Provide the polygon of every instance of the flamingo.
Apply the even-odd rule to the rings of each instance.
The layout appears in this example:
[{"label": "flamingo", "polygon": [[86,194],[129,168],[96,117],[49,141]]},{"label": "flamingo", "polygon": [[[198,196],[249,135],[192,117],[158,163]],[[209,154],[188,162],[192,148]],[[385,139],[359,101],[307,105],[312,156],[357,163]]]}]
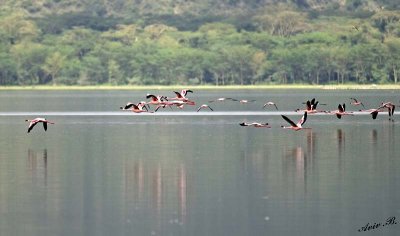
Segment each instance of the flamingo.
[{"label": "flamingo", "polygon": [[130,102],[128,103],[123,107],[120,107],[121,110],[129,110],[131,107],[132,109],[132,106],[136,104]]},{"label": "flamingo", "polygon": [[193,91],[191,90],[184,89],[180,91],[182,92],[179,94],[183,95],[184,98],[186,96],[188,92],[193,93]]},{"label": "flamingo", "polygon": [[169,107],[172,109],[172,106],[176,105],[178,108],[183,109],[184,107],[184,105],[195,105],[195,103],[194,101],[186,100],[188,101],[177,100],[176,101],[164,102],[163,102],[156,106],[155,112],[159,110],[159,108],[164,108],[168,106]]},{"label": "flamingo", "polygon": [[193,91],[191,90],[183,90],[180,92],[175,91],[173,92],[177,95],[176,96],[175,98],[170,98],[173,100],[178,100],[187,101],[190,99],[186,98],[186,96],[188,92],[193,93]]},{"label": "flamingo", "polygon": [[340,118],[344,115],[353,115],[352,112],[346,112],[345,110],[346,108],[344,102],[343,104],[339,104],[338,106],[338,110],[333,111],[329,112],[332,114],[336,114],[337,118],[340,119],[342,119]]},{"label": "flamingo", "polygon": [[245,100],[247,99],[240,100],[232,99],[232,101],[237,101],[242,104],[246,104],[251,102],[255,102],[257,100]]},{"label": "flamingo", "polygon": [[297,124],[295,123],[287,117],[285,115],[281,115],[283,119],[284,119],[292,126],[281,126],[282,128],[287,129],[291,129],[297,131],[303,129],[311,129],[309,128],[303,128],[302,125],[306,122],[307,118],[307,112],[304,112],[303,116],[302,117],[297,123]]},{"label": "flamingo", "polygon": [[131,103],[130,102],[125,105],[124,107],[120,107],[121,110],[131,110],[136,113],[145,112],[149,112],[147,107],[146,106],[146,102],[142,101],[137,104]]},{"label": "flamingo", "polygon": [[164,96],[158,96],[151,94],[147,94],[146,98],[149,99],[149,98],[151,99],[149,103],[148,101],[146,104],[159,105],[164,105],[169,104],[168,101],[168,99]]},{"label": "flamingo", "polygon": [[198,107],[197,111],[198,113],[201,109],[205,108],[208,108],[212,111],[214,111],[210,106],[206,104],[202,104],[202,105]]},{"label": "flamingo", "polygon": [[228,100],[237,101],[236,99],[230,98],[220,97],[222,98],[218,98],[215,100],[209,101],[210,103],[215,102],[220,102]]},{"label": "flamingo", "polygon": [[29,133],[37,123],[43,123],[43,127],[46,132],[47,130],[47,124],[56,124],[54,123],[49,121],[44,118],[36,118],[32,120],[25,120],[26,122],[30,122],[29,124],[27,133]]},{"label": "flamingo", "polygon": [[379,108],[376,109],[360,110],[358,111],[363,112],[369,112],[372,116],[373,119],[376,119],[379,112],[383,112],[384,111]]},{"label": "flamingo", "polygon": [[163,100],[168,101],[167,97],[158,95],[148,94],[146,95],[146,99],[149,99],[150,97],[151,101],[146,103],[156,105],[157,102],[163,102],[165,101]]},{"label": "flamingo", "polygon": [[381,109],[386,108],[388,109],[389,118],[390,120],[392,116],[393,116],[395,108],[395,105],[391,102],[382,102],[381,106],[377,109]]},{"label": "flamingo", "polygon": [[245,122],[238,124],[241,126],[252,126],[258,128],[270,128],[272,127],[267,124],[269,123],[260,123],[256,122],[250,123]]},{"label": "flamingo", "polygon": [[[145,106],[143,104],[139,103],[138,105],[134,104],[133,104],[131,109],[129,109],[133,112],[138,113],[147,112],[151,113],[153,112],[149,112]],[[144,108],[146,109],[143,109]]]},{"label": "flamingo", "polygon": [[278,109],[277,105],[273,102],[269,101],[270,102],[265,103],[263,106],[264,109],[267,105],[271,106],[271,105],[275,106],[276,110],[278,110]]},{"label": "flamingo", "polygon": [[[305,110],[297,109],[294,111],[299,112],[306,112],[310,114],[312,114],[320,112],[324,112],[326,111],[322,111],[316,110],[317,106],[319,103],[319,101],[316,101],[314,97],[311,101],[309,100],[308,100],[304,103],[302,104],[306,104],[306,108]],[[320,104],[323,105],[327,105],[325,104]]]},{"label": "flamingo", "polygon": [[359,101],[355,98],[350,98],[352,101],[350,104],[355,106],[362,105],[362,106],[365,110],[365,107],[363,103]]}]

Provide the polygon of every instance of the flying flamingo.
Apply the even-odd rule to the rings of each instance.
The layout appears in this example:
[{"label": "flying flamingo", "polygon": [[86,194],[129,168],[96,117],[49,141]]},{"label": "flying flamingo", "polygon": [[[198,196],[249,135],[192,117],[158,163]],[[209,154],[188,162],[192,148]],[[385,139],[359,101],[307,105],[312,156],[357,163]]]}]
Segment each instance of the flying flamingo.
[{"label": "flying flamingo", "polygon": [[350,104],[355,106],[362,105],[362,106],[365,110],[365,107],[363,103],[359,101],[355,98],[350,98],[352,101]]},{"label": "flying flamingo", "polygon": [[241,126],[252,126],[258,128],[270,128],[272,127],[267,124],[269,123],[260,123],[256,122],[250,123],[245,122],[238,124]]},{"label": "flying flamingo", "polygon": [[257,100],[250,100],[242,99],[244,100],[230,99],[233,101],[237,101],[242,104],[246,104],[251,102],[255,102]]},{"label": "flying flamingo", "polygon": [[376,119],[379,112],[382,112],[382,110],[378,108],[376,109],[360,110],[358,111],[363,112],[369,112],[372,116],[373,119]]},{"label": "flying flamingo", "polygon": [[157,95],[158,96],[151,94],[147,94],[146,97],[148,100],[150,97],[151,101],[149,102],[147,102],[147,104],[158,105],[166,101],[168,101],[168,100],[165,96],[161,96]]},{"label": "flying flamingo", "polygon": [[208,108],[212,111],[214,111],[209,105],[205,104],[204,104],[200,106],[199,106],[197,110],[198,113],[201,109],[205,108]]},{"label": "flying flamingo", "polygon": [[275,106],[276,110],[278,110],[278,109],[277,105],[273,102],[269,101],[270,102],[265,103],[263,106],[264,109],[267,105],[271,106],[271,105]]},{"label": "flying flamingo", "polygon": [[55,124],[55,123],[48,121],[44,118],[36,118],[32,120],[25,120],[26,122],[30,122],[29,124],[27,133],[29,133],[37,123],[43,123],[43,127],[46,132],[47,130],[47,124]]},{"label": "flying flamingo", "polygon": [[338,110],[333,111],[329,112],[332,114],[336,114],[337,118],[340,119],[342,119],[340,118],[344,115],[353,115],[352,112],[346,112],[345,110],[346,108],[344,102],[343,104],[339,104],[338,106]]},{"label": "flying flamingo", "polygon": [[390,120],[392,116],[393,116],[395,108],[395,105],[391,102],[382,102],[381,106],[377,109],[383,108],[387,108],[388,110],[389,118]]},{"label": "flying flamingo", "polygon": [[163,102],[158,105],[157,106],[155,110],[156,113],[160,108],[164,108],[169,107],[172,109],[172,105],[173,107],[174,105],[181,109],[185,108],[184,107],[184,105],[195,105],[195,103],[194,101],[186,100],[188,101],[177,100],[173,101]]},{"label": "flying flamingo", "polygon": [[292,126],[281,126],[282,128],[287,129],[291,129],[297,131],[303,129],[311,129],[309,128],[303,128],[302,125],[306,122],[307,118],[307,112],[304,112],[304,114],[301,119],[297,122],[297,124],[295,123],[287,117],[285,115],[281,115],[283,119],[284,119]]},{"label": "flying flamingo", "polygon": [[230,98],[220,97],[222,98],[218,98],[215,100],[209,101],[210,103],[215,102],[220,102],[228,100],[237,101],[236,99]]},{"label": "flying flamingo", "polygon": [[306,104],[306,108],[305,110],[297,109],[294,111],[298,112],[306,112],[310,114],[312,114],[320,112],[324,112],[326,111],[322,111],[316,110],[317,106],[319,103],[319,101],[316,101],[314,97],[311,101],[309,100],[308,100],[304,103]]},{"label": "flying flamingo", "polygon": [[137,104],[131,103],[132,102],[127,103],[124,107],[120,107],[121,110],[130,110],[136,113],[145,112],[149,112],[147,106],[146,107],[146,102],[142,101]]},{"label": "flying flamingo", "polygon": [[385,107],[387,110],[388,108],[389,119],[393,119],[391,117],[393,116],[395,108],[395,105],[391,102],[382,102],[381,106],[375,109],[361,110],[358,111],[363,112],[369,112],[372,116],[373,119],[376,119],[379,112],[384,112]]},{"label": "flying flamingo", "polygon": [[179,94],[183,95],[184,98],[186,96],[188,92],[193,93],[193,91],[191,90],[184,89],[180,91],[182,92]]},{"label": "flying flamingo", "polygon": [[172,100],[189,101],[188,97],[187,99],[186,96],[188,92],[193,93],[193,91],[191,90],[183,90],[180,92],[175,91],[173,92],[177,95],[176,96],[175,98],[169,98]]}]

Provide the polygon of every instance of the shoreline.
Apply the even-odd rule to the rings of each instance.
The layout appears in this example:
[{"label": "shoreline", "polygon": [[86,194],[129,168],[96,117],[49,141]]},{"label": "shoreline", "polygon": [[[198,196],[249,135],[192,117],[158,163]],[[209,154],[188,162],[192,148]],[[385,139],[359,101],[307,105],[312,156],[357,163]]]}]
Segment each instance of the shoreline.
[{"label": "shoreline", "polygon": [[192,89],[201,90],[229,90],[252,89],[260,90],[265,89],[311,89],[334,90],[400,90],[400,84],[396,85],[392,84],[378,85],[374,84],[366,85],[357,85],[353,84],[345,85],[318,85],[296,84],[288,84],[286,85],[226,85],[222,86],[208,85],[160,85],[138,86],[126,85],[122,86],[102,85],[77,86],[57,85],[49,85],[27,86],[0,86],[0,91],[13,90],[151,90],[163,90],[188,88]]}]

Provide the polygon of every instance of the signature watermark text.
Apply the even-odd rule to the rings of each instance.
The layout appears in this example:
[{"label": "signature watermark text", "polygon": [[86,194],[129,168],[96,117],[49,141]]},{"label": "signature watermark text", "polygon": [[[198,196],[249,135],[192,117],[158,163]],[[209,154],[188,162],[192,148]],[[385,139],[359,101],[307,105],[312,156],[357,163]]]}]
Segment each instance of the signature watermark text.
[{"label": "signature watermark text", "polygon": [[368,223],[364,226],[359,229],[358,228],[358,232],[364,232],[379,229],[377,228],[382,228],[393,225],[392,226],[397,224],[396,217],[393,216],[386,219],[386,221],[379,223]]}]

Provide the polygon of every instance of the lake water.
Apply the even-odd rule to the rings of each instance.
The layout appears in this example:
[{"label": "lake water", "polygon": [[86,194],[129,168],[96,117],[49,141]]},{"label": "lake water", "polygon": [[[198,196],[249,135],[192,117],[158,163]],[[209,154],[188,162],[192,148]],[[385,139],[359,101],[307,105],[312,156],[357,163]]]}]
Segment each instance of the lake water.
[{"label": "lake water", "polygon": [[[400,133],[398,113],[391,122],[386,113],[380,113],[376,120],[365,114],[344,117],[340,120],[332,115],[310,115],[304,126],[312,129],[297,131],[281,129],[280,125],[288,125],[279,115],[284,113],[297,122],[301,115],[292,111],[303,106],[301,102],[314,97],[325,105],[319,109],[336,110],[339,103],[347,103],[347,110],[358,111],[358,107],[351,106],[349,97],[359,97],[368,108],[375,108],[383,101],[392,101],[397,104],[400,98],[398,91],[304,90],[200,90],[188,95],[197,105],[208,103],[215,111],[202,110],[196,113],[197,106],[188,106],[183,109],[163,109],[154,114],[136,114],[119,110],[125,103],[145,100],[146,92],[173,96],[172,91],[0,91],[0,235],[28,235],[33,236],[58,235],[113,236],[124,235],[335,235],[400,235],[400,224],[389,224],[364,232],[358,232],[363,226],[385,223],[389,217],[395,217],[395,223],[400,221]],[[27,124],[24,120],[43,116],[56,123],[45,132],[40,124],[27,134]],[[256,99],[254,103],[244,104],[230,101],[215,103],[207,102],[220,97],[231,97],[241,99]],[[244,122],[269,122],[272,128],[241,127],[237,124]],[[268,101],[275,101],[280,110],[269,107],[263,110],[263,104]]]}]

